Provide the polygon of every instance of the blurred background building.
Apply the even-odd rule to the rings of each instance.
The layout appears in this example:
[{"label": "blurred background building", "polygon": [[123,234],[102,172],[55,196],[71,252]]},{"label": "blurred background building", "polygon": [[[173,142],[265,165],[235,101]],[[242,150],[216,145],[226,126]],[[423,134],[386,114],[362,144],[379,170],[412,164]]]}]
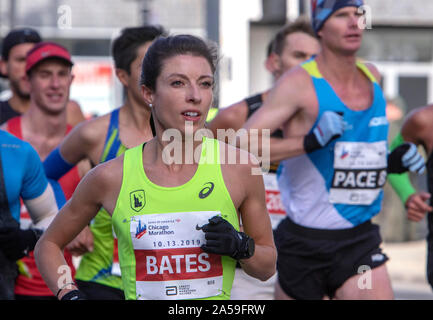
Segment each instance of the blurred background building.
[{"label": "blurred background building", "polygon": [[[272,85],[271,77],[264,68],[267,45],[277,30],[287,22],[310,12],[310,0],[88,0],[0,0],[0,41],[13,27],[28,26],[38,29],[44,39],[57,41],[71,50],[75,63],[74,72],[76,76],[70,95],[79,102],[87,116],[105,114],[121,104],[123,91],[114,75],[110,53],[111,40],[125,27],[151,23],[161,24],[173,33],[190,33],[210,39],[219,45],[221,54],[216,105],[222,108],[242,99],[247,96],[265,90]],[[371,27],[365,34],[362,48],[359,53],[360,57],[376,64],[383,76],[382,85],[389,100],[392,120],[390,139],[398,132],[403,116],[413,109],[433,101],[433,2],[420,0],[365,0],[371,15]],[[414,224],[407,222],[400,201],[387,185],[384,212],[376,219],[383,226],[382,232],[385,240],[394,241],[419,239],[425,236],[425,224]],[[7,98],[7,82],[0,82],[0,97]],[[413,179],[422,188],[426,188],[424,179]]]}]

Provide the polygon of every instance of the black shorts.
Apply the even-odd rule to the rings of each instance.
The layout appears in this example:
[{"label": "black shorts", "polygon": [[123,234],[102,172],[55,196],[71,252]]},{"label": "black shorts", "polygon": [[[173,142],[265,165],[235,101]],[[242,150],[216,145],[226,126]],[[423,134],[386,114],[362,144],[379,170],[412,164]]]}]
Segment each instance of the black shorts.
[{"label": "black shorts", "polygon": [[275,233],[275,241],[278,254],[277,262],[278,280],[283,291],[293,299],[321,299],[325,296],[333,298],[335,292],[347,279],[364,271],[375,268],[385,263],[388,259],[379,247],[382,242],[378,226],[368,221],[351,229],[327,230],[307,228],[294,223],[287,217],[279,225]]}]

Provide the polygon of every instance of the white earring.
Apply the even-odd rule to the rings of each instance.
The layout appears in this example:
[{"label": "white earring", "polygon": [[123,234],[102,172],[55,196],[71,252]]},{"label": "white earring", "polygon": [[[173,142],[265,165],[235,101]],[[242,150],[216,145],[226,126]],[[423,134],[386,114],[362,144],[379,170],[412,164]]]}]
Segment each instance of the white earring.
[{"label": "white earring", "polygon": [[149,106],[151,108],[154,106],[150,103]]}]

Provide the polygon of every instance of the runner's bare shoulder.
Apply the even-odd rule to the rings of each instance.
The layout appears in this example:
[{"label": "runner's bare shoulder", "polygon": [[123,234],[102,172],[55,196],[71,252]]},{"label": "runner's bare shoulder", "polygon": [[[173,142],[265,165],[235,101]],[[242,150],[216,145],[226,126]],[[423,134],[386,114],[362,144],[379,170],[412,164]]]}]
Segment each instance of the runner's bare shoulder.
[{"label": "runner's bare shoulder", "polygon": [[235,176],[245,176],[245,174],[251,173],[252,168],[259,168],[260,166],[259,160],[251,153],[246,150],[241,149],[229,144],[219,141],[220,156],[221,166],[224,167],[224,170],[228,170],[230,172]]},{"label": "runner's bare shoulder", "polygon": [[99,164],[88,172],[82,183],[90,184],[91,192],[94,193],[96,199],[100,199],[103,206],[111,213],[114,209],[116,203],[115,199],[118,197],[122,183],[123,177],[123,164],[124,154],[118,157],[103,163]]},{"label": "runner's bare shoulder", "polygon": [[105,162],[99,164],[91,170],[95,170],[97,175],[98,175],[102,182],[107,183],[115,183],[122,179],[123,171],[123,166],[124,154],[120,155],[120,156]]},{"label": "runner's bare shoulder", "polygon": [[430,141],[431,134],[431,130],[433,130],[433,104],[430,105],[419,107],[411,111],[406,118],[402,128],[402,132],[405,137],[406,135],[406,131],[409,131],[410,136],[415,133],[420,139],[424,140],[428,138]]},{"label": "runner's bare shoulder", "polygon": [[78,136],[81,143],[85,145],[92,146],[96,145],[101,142],[104,143],[108,128],[110,119],[110,113],[102,116],[90,119],[80,123],[74,128],[72,132]]},{"label": "runner's bare shoulder", "polygon": [[214,119],[210,122],[209,126],[215,133],[217,129],[227,129],[232,128],[237,129],[241,128],[247,117],[248,113],[248,108],[247,104],[245,100],[242,100],[238,102],[222,109],[218,113]]},{"label": "runner's bare shoulder", "polygon": [[[314,87],[310,76],[306,70],[300,66],[297,66],[283,74],[269,94],[270,99],[274,95],[274,101],[280,101],[281,106],[284,106],[289,100],[291,104],[301,106],[306,103],[306,99],[311,98],[314,94]],[[266,106],[266,100],[264,104]]]},{"label": "runner's bare shoulder", "polygon": [[365,63],[366,66],[373,75],[378,83],[380,83],[382,76],[376,66],[371,63]]}]

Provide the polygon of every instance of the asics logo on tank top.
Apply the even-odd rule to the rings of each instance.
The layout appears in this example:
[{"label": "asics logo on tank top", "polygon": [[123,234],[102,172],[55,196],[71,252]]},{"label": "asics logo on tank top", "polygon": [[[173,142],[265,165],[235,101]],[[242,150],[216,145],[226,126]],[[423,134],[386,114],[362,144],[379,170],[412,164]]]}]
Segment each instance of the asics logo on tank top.
[{"label": "asics logo on tank top", "polygon": [[214,188],[214,183],[210,182],[208,182],[204,185],[207,186],[203,188],[199,193],[199,197],[200,199],[204,199],[208,197],[212,192]]}]

